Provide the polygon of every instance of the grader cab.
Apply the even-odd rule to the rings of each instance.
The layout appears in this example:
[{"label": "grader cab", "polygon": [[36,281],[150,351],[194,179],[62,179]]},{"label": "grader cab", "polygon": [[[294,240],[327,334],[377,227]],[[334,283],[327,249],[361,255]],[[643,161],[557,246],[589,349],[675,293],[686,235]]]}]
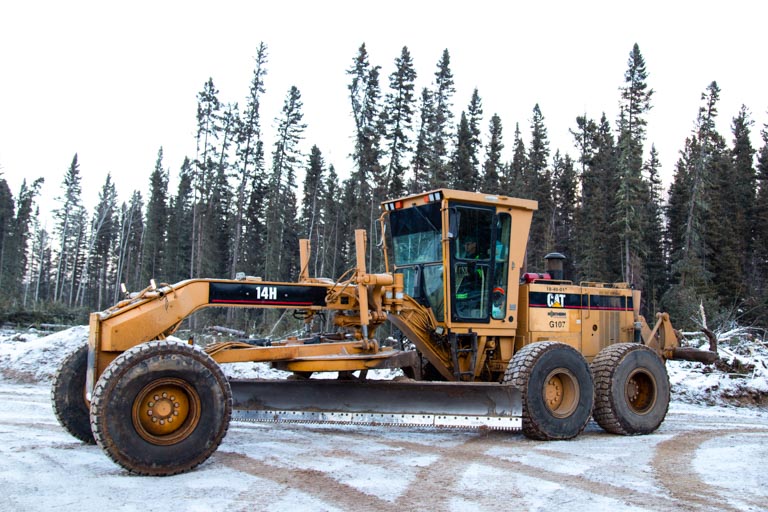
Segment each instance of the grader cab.
[{"label": "grader cab", "polygon": [[[683,349],[667,315],[661,313],[652,329],[639,314],[640,293],[623,284],[571,283],[557,269],[561,255],[552,255],[550,273],[536,274],[524,271],[526,243],[536,202],[508,197],[442,189],[385,202],[382,217],[390,247],[384,247],[384,273],[369,273],[366,268],[366,233],[356,231],[356,266],[337,281],[307,275],[310,247],[306,240],[300,246],[302,272],[297,283],[271,282],[253,276],[236,279],[192,279],[172,285],[153,285],[105,311],[91,314],[89,344],[67,357],[53,383],[53,407],[61,424],[79,440],[98,443],[115,462],[137,474],[166,475],[187,471],[210,457],[225,436],[233,409],[236,418],[257,421],[324,422],[522,430],[527,437],[544,440],[575,438],[592,416],[608,433],[641,434],[656,431],[666,415],[670,390],[664,360],[677,357],[711,362],[715,353]],[[189,315],[204,307],[273,308],[297,310],[308,328],[302,336],[256,344],[240,341],[211,344],[204,348],[168,339]],[[232,380],[225,377],[220,365],[236,362],[266,362],[295,376],[286,380]],[[374,334],[387,321],[404,337],[400,347],[384,346]],[[366,379],[369,369],[401,368],[405,377],[390,381]],[[333,312],[334,332],[312,332],[315,315]],[[310,378],[330,373],[338,378]]]}]

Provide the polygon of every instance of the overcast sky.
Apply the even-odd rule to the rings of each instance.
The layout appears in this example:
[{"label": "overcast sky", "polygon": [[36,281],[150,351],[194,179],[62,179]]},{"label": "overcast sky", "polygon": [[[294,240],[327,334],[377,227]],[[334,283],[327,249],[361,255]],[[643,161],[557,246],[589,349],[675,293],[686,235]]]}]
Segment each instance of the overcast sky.
[{"label": "overcast sky", "polygon": [[719,131],[731,142],[730,122],[744,103],[754,119],[753,145],[760,147],[759,132],[768,121],[768,72],[766,66],[766,1],[628,2],[520,2],[389,1],[179,2],[93,2],[71,1],[7,1],[0,4],[0,168],[15,196],[23,179],[46,178],[41,203],[50,206],[60,194],[63,174],[75,153],[79,154],[84,203],[91,210],[108,171],[112,173],[121,200],[127,200],[134,188],[146,193],[158,150],[162,145],[173,185],[184,156],[194,157],[196,96],[211,76],[223,102],[237,102],[244,106],[260,40],[270,48],[262,117],[269,152],[274,141],[270,133],[291,84],[300,88],[304,105],[305,153],[315,144],[343,177],[349,175],[352,128],[346,76],[361,43],[366,42],[372,64],[382,66],[382,92],[403,46],[409,46],[418,75],[417,88],[430,86],[443,49],[449,49],[456,88],[454,103],[458,117],[477,86],[484,106],[483,132],[494,112],[502,118],[506,148],[504,158],[510,159],[515,124],[519,122],[525,142],[529,140],[532,108],[540,104],[553,150],[576,155],[570,133],[578,114],[598,119],[604,111],[615,128],[620,91],[631,47],[637,42],[646,61],[650,85],[655,91],[648,120],[648,149],[653,142],[660,153],[667,186],[680,150],[693,127],[702,92],[713,79],[721,86]]}]

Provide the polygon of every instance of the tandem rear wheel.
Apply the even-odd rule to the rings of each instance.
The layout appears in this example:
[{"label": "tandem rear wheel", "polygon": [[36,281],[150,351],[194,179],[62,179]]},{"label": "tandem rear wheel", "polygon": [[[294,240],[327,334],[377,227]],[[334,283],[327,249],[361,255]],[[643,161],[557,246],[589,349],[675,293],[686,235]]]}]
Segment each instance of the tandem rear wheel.
[{"label": "tandem rear wheel", "polygon": [[88,444],[95,444],[90,424],[89,406],[85,396],[85,390],[88,352],[88,345],[84,344],[70,354],[64,359],[54,377],[51,390],[51,396],[54,412],[61,426],[74,437]]},{"label": "tandem rear wheel", "polygon": [[664,362],[651,348],[635,343],[621,343],[604,348],[594,359],[591,366],[595,382],[595,405],[593,415],[596,422],[607,432],[624,435],[638,435],[651,433],[661,425],[667,413],[670,399],[670,386]]},{"label": "tandem rear wheel", "polygon": [[503,383],[513,383],[521,392],[523,415],[523,433],[531,439],[544,440],[559,440],[573,438],[583,431],[592,414],[593,400],[593,380],[589,366],[583,356],[575,349],[563,343],[555,342],[537,342],[528,345],[519,350],[510,363],[504,377]]},{"label": "tandem rear wheel", "polygon": [[135,474],[158,476],[172,475],[190,470],[206,460],[217,448],[227,433],[232,409],[232,396],[230,386],[219,365],[200,348],[178,342],[154,341],[135,346],[117,357],[102,374],[93,391],[90,412],[91,427],[96,442],[114,462]]}]

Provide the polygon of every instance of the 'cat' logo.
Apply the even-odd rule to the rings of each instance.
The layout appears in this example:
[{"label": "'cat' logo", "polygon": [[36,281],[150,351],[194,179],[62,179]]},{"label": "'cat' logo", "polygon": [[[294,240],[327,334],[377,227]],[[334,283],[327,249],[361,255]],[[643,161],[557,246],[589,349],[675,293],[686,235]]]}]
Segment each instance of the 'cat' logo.
[{"label": "'cat' logo", "polygon": [[547,306],[556,308],[563,307],[565,296],[565,294],[555,294],[549,293],[547,296]]}]

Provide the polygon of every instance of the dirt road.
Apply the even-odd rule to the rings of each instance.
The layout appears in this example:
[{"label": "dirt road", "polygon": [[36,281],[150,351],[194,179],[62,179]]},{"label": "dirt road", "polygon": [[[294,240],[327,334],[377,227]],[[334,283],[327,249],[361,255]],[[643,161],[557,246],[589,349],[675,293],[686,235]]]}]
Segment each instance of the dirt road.
[{"label": "dirt road", "polygon": [[0,510],[228,510],[311,511],[330,510],[412,511],[585,510],[695,510],[768,510],[768,474],[763,467],[768,457],[768,414],[734,409],[697,407],[674,403],[662,428],[654,436],[624,437],[609,435],[592,423],[578,440],[560,442],[535,442],[513,433],[262,424],[233,422],[226,440],[210,460],[191,473],[167,478],[133,477],[114,465],[97,447],[80,444],[59,427],[51,411],[47,387],[0,383]]}]

